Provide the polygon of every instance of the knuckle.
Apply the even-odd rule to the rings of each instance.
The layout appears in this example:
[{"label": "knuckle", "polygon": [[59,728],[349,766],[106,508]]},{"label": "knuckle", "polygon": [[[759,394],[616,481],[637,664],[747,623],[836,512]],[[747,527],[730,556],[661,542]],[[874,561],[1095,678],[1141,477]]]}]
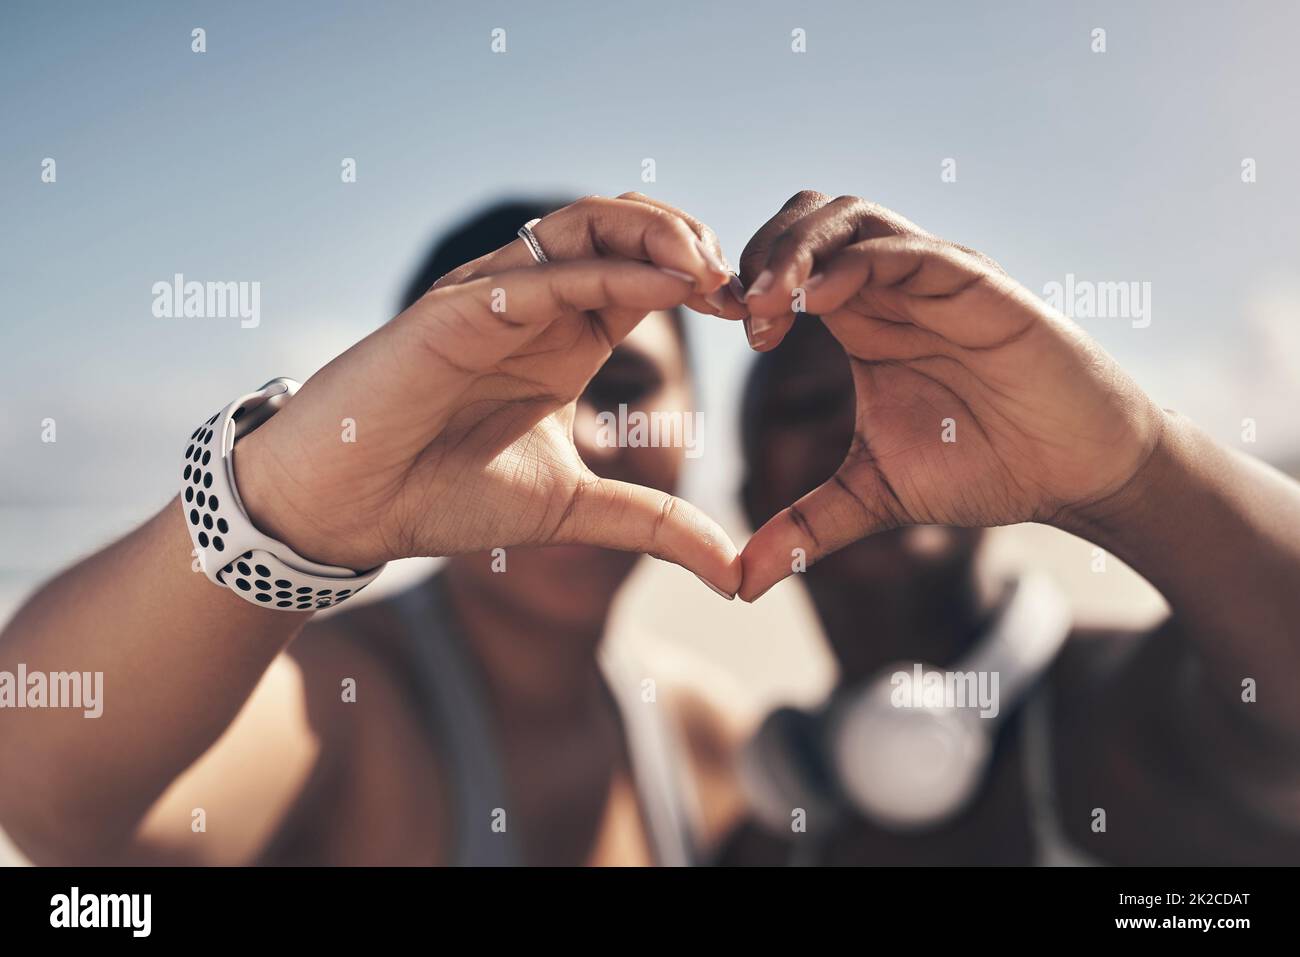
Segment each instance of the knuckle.
[{"label": "knuckle", "polygon": [[655,221],[671,229],[679,236],[690,241],[694,241],[699,237],[695,229],[683,218],[666,212],[656,210],[659,214]]},{"label": "knuckle", "polygon": [[868,221],[883,221],[887,220],[884,207],[876,203],[861,197],[849,195],[844,195],[836,199],[833,204],[859,222]]},{"label": "knuckle", "polygon": [[650,207],[646,207],[651,213],[644,222],[647,235],[654,233],[660,234],[674,244],[686,244],[693,243],[698,237],[696,232],[681,218],[661,210]]},{"label": "knuckle", "polygon": [[844,209],[844,212],[860,222],[864,220],[884,220],[884,208],[878,203],[872,203],[870,199],[864,199],[860,196],[841,196],[835,202],[837,208]]},{"label": "knuckle", "polygon": [[654,204],[639,202],[627,202],[627,197],[619,197],[618,200],[612,200],[608,210],[611,217],[617,217],[628,222],[643,222],[653,226],[664,224],[672,226],[681,222],[680,217],[674,215],[668,211]]},{"label": "knuckle", "polygon": [[581,197],[569,205],[551,215],[563,218],[564,214],[575,214],[579,216],[590,217],[604,204],[605,200],[601,196],[590,194]]},{"label": "knuckle", "polygon": [[665,495],[661,502],[651,533],[650,540],[658,547],[662,547],[662,536],[665,529],[677,510],[678,501],[673,495]]},{"label": "knuckle", "polygon": [[784,209],[799,207],[817,207],[825,204],[832,198],[828,195],[815,190],[805,189],[797,192],[784,204]]}]

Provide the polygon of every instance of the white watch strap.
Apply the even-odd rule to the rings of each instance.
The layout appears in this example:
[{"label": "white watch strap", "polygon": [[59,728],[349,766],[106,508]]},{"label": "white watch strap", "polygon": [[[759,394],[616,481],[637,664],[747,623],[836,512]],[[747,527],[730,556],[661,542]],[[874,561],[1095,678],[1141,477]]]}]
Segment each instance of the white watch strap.
[{"label": "white watch strap", "polygon": [[360,591],[383,571],[384,565],[362,572],[313,562],[257,530],[247,515],[234,481],[234,452],[237,440],[273,416],[300,387],[293,379],[275,379],[259,390],[236,399],[192,432],[185,451],[181,505],[202,569],[209,579],[257,605],[288,611],[312,611],[338,604]]}]

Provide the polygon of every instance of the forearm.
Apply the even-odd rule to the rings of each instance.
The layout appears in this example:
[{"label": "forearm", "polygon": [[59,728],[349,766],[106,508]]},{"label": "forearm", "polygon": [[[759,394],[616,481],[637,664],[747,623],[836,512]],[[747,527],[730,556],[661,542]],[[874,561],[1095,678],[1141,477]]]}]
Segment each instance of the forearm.
[{"label": "forearm", "polygon": [[100,716],[87,718],[83,709],[28,708],[0,710],[0,822],[29,854],[48,846],[55,856],[68,849],[104,848],[126,838],[162,790],[212,743],[232,720],[272,660],[308,620],[309,615],[263,610],[213,585],[193,565],[190,542],[178,502],[174,500],[141,528],[58,576],[33,596],[0,635],[0,670],[16,673],[21,662],[27,673],[102,672]]},{"label": "forearm", "polygon": [[1258,715],[1288,734],[1300,734],[1300,698],[1295,697],[1293,678],[1300,666],[1300,485],[1256,460],[1220,447],[1185,419],[1172,414],[1154,453],[1128,486],[1106,500],[1063,518],[1062,526],[1122,558],[1158,588],[1171,605],[1180,634],[1195,643],[1206,669],[1204,685],[1239,700],[1243,678],[1254,678],[1259,685]]}]

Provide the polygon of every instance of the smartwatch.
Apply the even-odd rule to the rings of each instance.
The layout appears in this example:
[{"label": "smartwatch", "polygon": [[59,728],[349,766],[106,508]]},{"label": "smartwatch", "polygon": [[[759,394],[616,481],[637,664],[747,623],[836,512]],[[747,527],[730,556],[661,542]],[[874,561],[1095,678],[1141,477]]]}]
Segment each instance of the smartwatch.
[{"label": "smartwatch", "polygon": [[234,454],[238,441],[279,411],[300,386],[294,379],[276,378],[257,391],[235,399],[192,432],[185,449],[182,479],[181,506],[200,566],[209,580],[260,606],[285,611],[308,612],[337,605],[356,594],[381,574],[386,565],[362,571],[317,563],[298,555],[288,546],[260,532],[251,521],[240,498],[235,480]]}]

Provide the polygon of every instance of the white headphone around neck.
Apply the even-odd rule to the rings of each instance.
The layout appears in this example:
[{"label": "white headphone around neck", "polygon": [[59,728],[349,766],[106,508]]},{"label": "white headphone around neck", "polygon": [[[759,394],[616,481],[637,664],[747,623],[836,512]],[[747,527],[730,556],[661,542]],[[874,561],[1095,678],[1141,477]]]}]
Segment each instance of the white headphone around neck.
[{"label": "white headphone around neck", "polygon": [[1059,652],[1072,625],[1066,599],[1046,575],[1030,572],[1015,581],[991,625],[975,649],[947,671],[908,661],[884,669],[864,684],[836,695],[816,713],[781,707],[769,715],[743,753],[740,764],[742,782],[758,820],[779,833],[789,833],[793,811],[805,810],[809,830],[831,826],[849,807],[882,827],[900,831],[930,828],[954,816],[968,804],[984,778],[998,729]]}]

